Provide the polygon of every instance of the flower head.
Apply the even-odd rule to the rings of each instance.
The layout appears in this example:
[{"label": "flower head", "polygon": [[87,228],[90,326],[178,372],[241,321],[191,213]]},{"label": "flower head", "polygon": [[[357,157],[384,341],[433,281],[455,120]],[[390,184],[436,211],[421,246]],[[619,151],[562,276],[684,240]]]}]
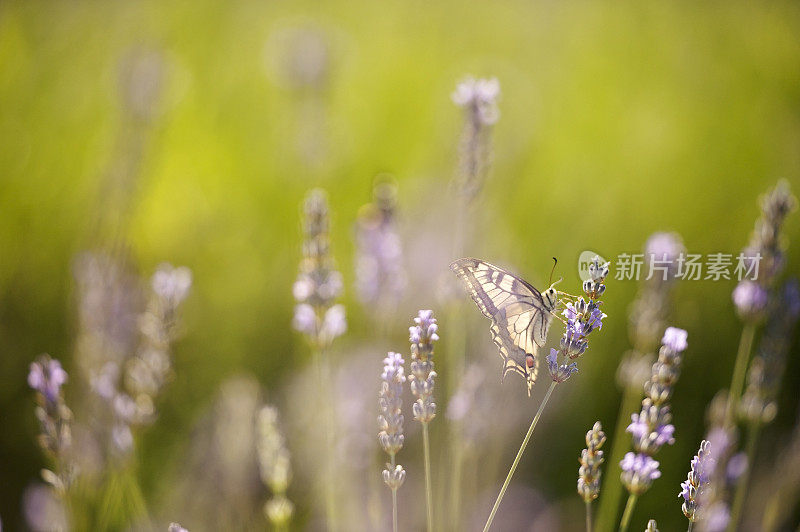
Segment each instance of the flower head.
[{"label": "flower head", "polygon": [[603,263],[599,256],[594,256],[589,265],[589,274],[590,278],[583,282],[583,287],[584,293],[591,299],[597,299],[602,296],[606,288],[604,282],[609,273],[610,262]]},{"label": "flower head", "polygon": [[346,331],[346,323],[344,307],[333,303],[341,294],[343,286],[342,275],[334,268],[334,262],[330,255],[329,228],[329,217],[327,195],[321,189],[314,189],[308,193],[303,204],[303,231],[305,239],[303,245],[303,257],[297,279],[293,286],[293,294],[297,302],[293,322],[294,328],[307,336],[314,346],[324,347]]},{"label": "flower head", "polygon": [[577,363],[573,362],[568,364],[558,364],[558,350],[551,348],[550,353],[546,358],[548,365],[549,372],[553,381],[560,383],[564,382],[569,379],[572,375],[578,371]]},{"label": "flower head", "polygon": [[60,362],[55,359],[51,359],[48,355],[43,355],[30,365],[30,370],[28,376],[28,382],[29,386],[42,395],[47,403],[53,403],[57,401],[60,394],[61,386],[67,381],[68,377],[67,373],[63,369]]},{"label": "flower head", "polygon": [[481,79],[477,79],[469,77],[458,84],[452,95],[453,102],[460,107],[470,110],[478,121],[483,125],[493,125],[499,117],[499,112],[497,108],[497,101],[500,95],[500,86],[497,78]]},{"label": "flower head", "polygon": [[581,465],[579,469],[579,475],[577,487],[578,493],[587,503],[597,498],[599,494],[601,472],[600,467],[604,460],[603,451],[600,449],[606,440],[605,434],[599,421],[597,421],[586,435],[586,443],[587,447],[583,449],[580,460]]},{"label": "flower head", "polygon": [[185,267],[174,267],[169,264],[162,264],[156,271],[153,276],[151,282],[152,289],[156,295],[169,302],[169,306],[177,306],[188,296],[192,283],[192,271]]},{"label": "flower head", "polygon": [[760,284],[754,281],[745,279],[738,283],[732,294],[732,298],[739,316],[746,321],[758,321],[763,317],[768,301],[768,293]]},{"label": "flower head", "polygon": [[357,246],[356,265],[356,279],[358,295],[362,302],[382,310],[396,303],[401,296],[407,283],[406,276],[403,266],[403,246],[397,230],[395,218],[397,185],[391,180],[379,176],[373,189],[373,202],[363,206],[359,211],[356,227],[356,242]]},{"label": "flower head", "polygon": [[384,360],[384,365],[381,377],[380,403],[381,413],[378,418],[380,428],[379,440],[384,451],[391,456],[395,454],[402,448],[404,441],[403,431],[402,398],[402,388],[406,378],[404,374],[404,361],[400,353],[389,352]]},{"label": "flower head", "polygon": [[709,449],[710,443],[703,439],[697,454],[691,461],[691,467],[686,480],[681,485],[681,490],[678,496],[683,498],[682,510],[687,519],[693,522],[697,519],[698,507],[702,496],[702,492],[708,484],[714,466]]},{"label": "flower head", "polygon": [[433,399],[433,394],[436,375],[433,358],[434,344],[439,338],[438,333],[438,326],[431,310],[420,310],[414,321],[415,325],[409,328],[409,337],[411,344],[412,363],[411,361],[410,389],[417,399],[413,407],[415,419],[423,423],[428,423],[433,419],[436,413],[436,405]]},{"label": "flower head", "polygon": [[622,469],[621,480],[631,494],[639,495],[648,490],[654,480],[661,476],[659,469],[659,462],[644,453],[638,453],[628,452],[620,463]]},{"label": "flower head", "polygon": [[688,334],[686,330],[674,327],[668,327],[665,332],[662,341],[663,345],[678,353],[683,352],[688,346],[687,337],[688,339]]},{"label": "flower head", "polygon": [[381,412],[378,419],[380,429],[379,440],[383,449],[391,458],[392,464],[388,464],[382,474],[385,483],[394,490],[400,487],[405,479],[405,472],[402,466],[394,463],[397,452],[402,449],[404,441],[403,429],[402,398],[403,384],[406,380],[404,373],[404,360],[399,353],[389,352],[383,361],[384,365],[381,377],[381,387],[379,397],[379,401]]}]

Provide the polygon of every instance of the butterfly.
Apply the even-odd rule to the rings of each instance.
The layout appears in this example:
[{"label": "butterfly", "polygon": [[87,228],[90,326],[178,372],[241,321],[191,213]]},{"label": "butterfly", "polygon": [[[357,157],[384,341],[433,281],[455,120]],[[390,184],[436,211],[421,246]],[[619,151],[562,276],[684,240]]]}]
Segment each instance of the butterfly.
[{"label": "butterfly", "polygon": [[482,260],[471,258],[462,258],[453,262],[450,267],[462,281],[465,288],[482,313],[492,321],[490,329],[493,341],[498,348],[503,361],[502,379],[510,372],[519,374],[526,380],[529,397],[538,372],[538,361],[536,356],[540,347],[544,347],[561,293],[553,288],[558,281],[542,293],[528,282],[504,269]]}]

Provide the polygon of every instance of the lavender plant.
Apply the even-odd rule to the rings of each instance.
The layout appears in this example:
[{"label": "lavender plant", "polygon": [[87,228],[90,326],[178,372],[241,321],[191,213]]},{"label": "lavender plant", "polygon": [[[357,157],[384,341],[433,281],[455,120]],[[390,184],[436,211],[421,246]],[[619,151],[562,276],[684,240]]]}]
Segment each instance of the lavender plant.
[{"label": "lavender plant", "polygon": [[290,454],[286,446],[284,437],[278,424],[278,410],[274,406],[266,405],[259,410],[257,420],[257,454],[262,481],[270,490],[273,496],[264,504],[264,514],[275,530],[287,530],[294,512],[294,504],[285,496],[291,479],[291,471]]},{"label": "lavender plant", "polygon": [[499,117],[497,102],[500,95],[500,86],[497,78],[483,79],[468,77],[458,84],[452,96],[453,103],[464,109],[465,115],[464,131],[462,138],[461,167],[459,190],[468,202],[472,201],[482,189],[489,164],[490,136],[492,127],[497,121]]},{"label": "lavender plant", "polygon": [[768,292],[785,266],[785,246],[781,234],[782,227],[787,216],[796,206],[797,201],[791,193],[788,182],[780,181],[774,188],[761,197],[761,217],[757,220],[749,243],[740,255],[741,260],[747,267],[746,274],[734,290],[732,296],[737,312],[744,324],[731,382],[730,391],[726,412],[726,425],[734,425],[736,406],[741,396],[754,338],[758,327],[764,316],[768,301]]},{"label": "lavender plant", "polygon": [[404,418],[402,414],[402,396],[403,384],[406,380],[404,373],[404,361],[400,353],[390,352],[384,360],[384,367],[381,377],[382,381],[379,396],[379,402],[381,413],[378,417],[380,431],[378,435],[381,446],[391,459],[382,473],[384,482],[392,490],[392,515],[393,531],[397,532],[398,525],[397,490],[401,487],[405,480],[406,473],[402,466],[396,463],[396,454],[402,449],[404,441],[403,428]]},{"label": "lavender plant", "polygon": [[606,440],[605,434],[602,430],[601,422],[596,421],[591,430],[586,433],[586,448],[582,450],[580,461],[579,475],[577,485],[578,494],[583,498],[586,508],[586,526],[587,532],[592,532],[591,503],[599,496],[601,471],[600,467],[604,460],[603,451],[600,449]]},{"label": "lavender plant", "polygon": [[786,363],[786,359],[795,327],[800,316],[800,288],[796,279],[791,279],[785,283],[777,294],[773,297],[767,310],[766,324],[755,355],[750,364],[747,376],[747,386],[738,406],[738,417],[747,425],[747,434],[743,459],[746,465],[741,476],[737,480],[731,507],[732,527],[737,524],[743,508],[749,483],[759,437],[762,426],[771,422],[777,413],[776,399]]},{"label": "lavender plant", "polygon": [[650,519],[645,530],[645,532],[659,532],[657,527],[657,523],[654,519]]},{"label": "lavender plant", "polygon": [[[736,432],[736,414],[739,409],[755,336],[766,316],[768,306],[777,299],[774,287],[785,265],[785,252],[786,244],[781,233],[786,217],[796,208],[797,200],[791,193],[788,182],[780,181],[776,186],[761,197],[761,217],[757,220],[749,244],[739,256],[745,270],[744,275],[734,290],[732,296],[737,313],[744,323],[729,390],[724,423],[725,429]],[[748,474],[738,479],[731,511],[731,518],[727,528],[731,532],[737,527],[749,479]],[[752,461],[758,436],[757,424],[752,423],[748,431],[746,456]],[[753,376],[757,378],[758,366],[763,362],[757,361],[753,367]]]},{"label": "lavender plant", "polygon": [[[620,474],[619,464],[628,449],[625,433],[628,425],[627,420],[628,413],[636,408],[642,397],[642,383],[648,379],[657,349],[672,308],[672,295],[677,282],[687,269],[685,247],[679,234],[672,232],[656,232],[649,237],[644,246],[644,266],[646,270],[636,296],[629,309],[628,328],[632,349],[625,354],[617,370],[617,382],[623,393],[613,437],[608,468],[608,474],[614,478]],[[618,512],[624,488],[620,483],[608,483],[604,489],[604,494],[599,506],[598,521],[610,526],[617,521]]]},{"label": "lavender plant", "polygon": [[357,292],[362,302],[377,311],[380,317],[384,317],[400,298],[407,283],[402,261],[403,249],[396,225],[397,186],[391,179],[379,175],[373,188],[373,201],[360,209],[356,226],[356,243],[357,247],[356,258]]},{"label": "lavender plant", "polygon": [[[295,328],[306,336],[312,349],[319,376],[319,390],[329,390],[330,368],[326,353],[333,340],[347,331],[344,307],[333,302],[341,295],[343,286],[341,274],[337,271],[330,253],[328,200],[325,191],[313,188],[307,195],[303,203],[303,256],[298,277],[292,289],[297,302],[293,323]],[[338,530],[334,492],[334,460],[332,454],[334,439],[330,415],[323,410],[330,410],[330,400],[323,399],[323,408],[319,411],[325,428],[326,472],[324,480],[324,487],[328,525],[330,529]]]},{"label": "lavender plant", "polygon": [[304,334],[315,349],[323,351],[328,348],[333,340],[345,332],[346,326],[344,307],[333,302],[341,295],[343,286],[341,274],[337,271],[330,253],[328,200],[326,193],[320,189],[314,189],[308,193],[303,204],[303,230],[304,236],[303,255],[298,276],[293,288],[293,293],[297,303],[293,322],[295,329]]},{"label": "lavender plant", "polygon": [[126,393],[119,394],[115,400],[124,402],[127,406],[120,406],[121,411],[130,410],[124,417],[136,425],[151,424],[155,415],[154,400],[169,377],[171,370],[171,345],[178,333],[178,314],[180,306],[189,294],[192,282],[192,272],[186,267],[176,268],[168,264],[162,264],[151,278],[151,292],[149,296],[146,311],[138,318],[142,339],[136,354],[127,361],[124,374]]},{"label": "lavender plant", "polygon": [[702,440],[697,455],[692,459],[690,471],[687,476],[687,480],[681,483],[681,490],[678,495],[679,498],[683,498],[682,511],[689,521],[688,531],[691,532],[694,524],[702,514],[700,505],[710,480],[711,473],[714,467],[714,463],[709,450],[710,443],[706,440]]},{"label": "lavender plant", "polygon": [[669,326],[664,334],[658,360],[653,364],[651,378],[644,386],[646,396],[642,401],[641,413],[631,415],[631,422],[626,431],[632,435],[634,452],[628,452],[620,463],[622,471],[620,479],[630,494],[620,523],[621,532],[627,530],[637,498],[647,491],[654,480],[660,477],[659,462],[652,458],[664,444],[674,444],[674,427],[671,423],[671,413],[669,403],[675,383],[679,377],[683,351],[687,348],[687,331]]},{"label": "lavender plant", "polygon": [[409,328],[411,347],[411,373],[409,377],[411,393],[417,398],[413,406],[414,418],[422,424],[423,436],[426,501],[426,516],[428,532],[433,529],[433,501],[431,479],[429,425],[436,415],[436,404],[433,399],[435,381],[437,374],[434,370],[434,343],[439,339],[438,332],[438,326],[431,310],[420,310],[414,321],[415,325]]},{"label": "lavender plant", "polygon": [[28,376],[28,384],[36,393],[37,406],[35,412],[40,425],[39,444],[44,452],[53,461],[53,469],[42,469],[42,477],[54,490],[62,500],[66,495],[74,476],[74,470],[70,461],[69,453],[72,439],[71,432],[72,413],[63,398],[62,387],[69,377],[59,361],[44,354],[31,364]]},{"label": "lavender plant", "polygon": [[609,272],[609,264],[601,262],[596,255],[589,265],[590,278],[583,283],[583,292],[588,297],[588,302],[581,297],[567,304],[562,314],[565,318],[565,332],[560,341],[560,349],[551,349],[547,359],[549,373],[552,381],[531,423],[503,484],[484,527],[484,532],[489,530],[509,484],[545,407],[557,384],[565,382],[578,370],[576,360],[585,353],[588,347],[588,335],[594,331],[602,329],[602,320],[607,316],[600,309],[600,299],[605,291],[605,280]]}]

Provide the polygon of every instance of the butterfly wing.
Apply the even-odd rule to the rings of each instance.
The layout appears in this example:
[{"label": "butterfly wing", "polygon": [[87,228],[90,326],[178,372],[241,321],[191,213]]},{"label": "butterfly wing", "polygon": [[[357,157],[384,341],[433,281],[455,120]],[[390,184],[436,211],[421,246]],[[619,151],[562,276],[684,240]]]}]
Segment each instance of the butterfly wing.
[{"label": "butterfly wing", "polygon": [[[451,268],[462,280],[466,289],[482,313],[492,320],[491,332],[493,341],[498,347],[503,363],[503,377],[510,371],[520,374],[528,381],[529,390],[536,378],[537,368],[536,355],[539,347],[544,346],[552,317],[545,307],[540,292],[524,280],[499,267],[478,259],[464,258],[451,263]],[[528,365],[529,355],[533,362]]]}]

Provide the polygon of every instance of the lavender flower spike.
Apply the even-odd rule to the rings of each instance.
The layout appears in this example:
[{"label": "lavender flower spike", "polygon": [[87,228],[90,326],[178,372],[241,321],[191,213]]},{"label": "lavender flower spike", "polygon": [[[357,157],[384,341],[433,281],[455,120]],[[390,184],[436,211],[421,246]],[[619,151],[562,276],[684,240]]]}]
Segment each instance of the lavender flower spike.
[{"label": "lavender flower spike", "polygon": [[577,362],[573,362],[568,364],[558,364],[557,360],[558,352],[556,349],[551,348],[550,353],[546,358],[550,375],[554,382],[561,383],[569,379],[573,374],[578,372]]},{"label": "lavender flower spike", "polygon": [[579,475],[577,487],[578,492],[587,504],[597,498],[599,494],[601,472],[600,467],[604,460],[603,451],[600,449],[606,440],[606,436],[602,429],[601,423],[597,421],[591,430],[586,433],[586,442],[587,446],[582,452],[580,460],[581,465],[579,469]]},{"label": "lavender flower spike", "polygon": [[650,519],[645,530],[645,532],[659,532],[657,527],[657,523],[654,519]]},{"label": "lavender flower spike", "polygon": [[379,397],[381,413],[378,417],[380,429],[378,437],[383,450],[389,455],[390,461],[382,472],[384,483],[392,490],[392,501],[393,531],[398,532],[398,523],[397,491],[405,482],[406,473],[402,466],[396,463],[396,454],[402,448],[404,441],[403,429],[402,400],[403,384],[406,380],[404,373],[404,361],[400,353],[390,352],[384,360],[384,366],[381,376],[381,387]]},{"label": "lavender flower spike", "polygon": [[628,452],[620,464],[622,469],[621,480],[631,494],[639,495],[645,492],[650,488],[652,481],[660,477],[661,473],[658,468],[660,463],[644,453],[638,453]]},{"label": "lavender flower spike", "polygon": [[768,291],[755,281],[745,279],[738,283],[732,294],[732,298],[738,314],[743,321],[750,322],[758,322],[763,318],[768,302]]},{"label": "lavender flower spike", "polygon": [[42,473],[43,479],[54,487],[58,495],[63,495],[72,480],[72,471],[70,465],[67,461],[66,453],[71,444],[71,430],[72,412],[67,406],[62,395],[61,388],[68,378],[59,361],[51,358],[44,354],[31,364],[27,382],[37,393],[37,405],[35,413],[40,425],[39,443],[42,448],[54,461],[56,466],[54,472],[43,468]]},{"label": "lavender flower spike", "polygon": [[697,455],[691,460],[691,468],[687,476],[687,480],[681,483],[681,491],[677,496],[683,498],[682,510],[684,514],[690,522],[696,522],[699,511],[699,504],[703,497],[703,493],[709,482],[714,465],[714,463],[709,450],[710,444],[707,440],[703,440],[700,445]]},{"label": "lavender flower spike", "polygon": [[30,370],[27,381],[30,387],[42,395],[45,400],[49,403],[54,403],[59,399],[61,386],[67,381],[68,377],[67,373],[63,369],[59,361],[51,358],[46,355],[44,355],[30,365]]},{"label": "lavender flower spike", "polygon": [[[382,381],[379,400],[381,411],[378,420],[380,428],[379,439],[382,448],[393,459],[397,452],[402,449],[404,443],[403,426],[404,418],[401,411],[402,405],[402,392],[403,384],[406,380],[403,367],[404,361],[400,353],[390,352],[384,360],[384,367],[381,377]],[[399,485],[389,487],[397,488]]]},{"label": "lavender flower spike", "polygon": [[437,322],[431,310],[420,310],[414,321],[416,325],[409,328],[412,355],[411,372],[409,378],[411,390],[417,400],[413,406],[414,418],[423,423],[429,423],[436,415],[436,405],[433,401],[433,393],[437,374],[434,370],[433,353],[434,343],[439,339]]},{"label": "lavender flower spike", "polygon": [[314,189],[308,193],[303,204],[303,231],[305,239],[303,245],[303,258],[298,276],[293,288],[293,294],[297,302],[293,323],[294,328],[307,336],[314,347],[321,349],[328,347],[331,342],[346,331],[346,324],[344,307],[333,304],[342,292],[343,283],[341,274],[335,269],[334,262],[330,254],[328,201],[326,193],[320,189]]},{"label": "lavender flower spike", "polygon": [[[587,338],[591,332],[602,329],[602,320],[608,316],[601,311],[599,300],[605,290],[604,282],[609,272],[609,264],[600,262],[599,258],[595,256],[589,266],[590,279],[584,282],[583,286],[584,294],[588,297],[588,301],[581,297],[573,302],[568,302],[562,314],[566,319],[566,326],[564,335],[561,339],[559,349],[551,349],[550,353],[546,358],[550,375],[554,382],[561,383],[570,378],[578,370],[576,362],[567,363],[568,360],[574,360],[583,355],[588,347]],[[529,380],[529,395],[531,385]],[[564,359],[564,363],[559,362]]]}]

